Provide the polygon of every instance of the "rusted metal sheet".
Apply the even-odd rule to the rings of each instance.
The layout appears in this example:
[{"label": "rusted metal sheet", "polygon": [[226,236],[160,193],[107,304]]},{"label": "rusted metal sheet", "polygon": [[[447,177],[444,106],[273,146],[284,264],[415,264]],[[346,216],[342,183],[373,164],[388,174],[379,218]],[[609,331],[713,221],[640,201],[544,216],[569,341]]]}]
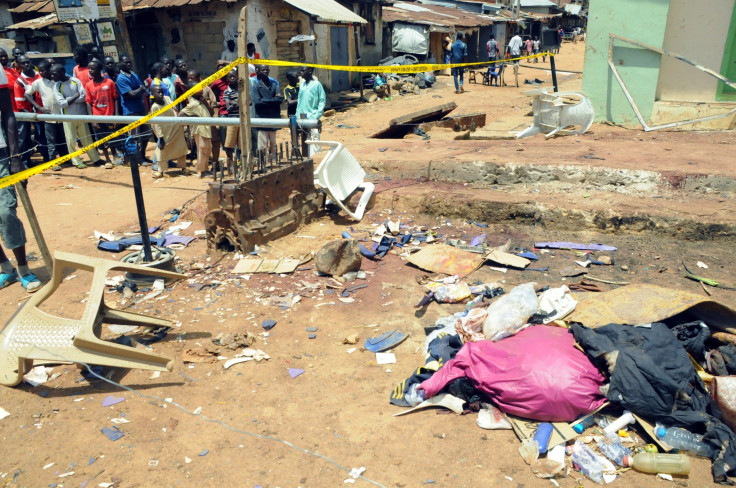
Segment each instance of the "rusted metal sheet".
[{"label": "rusted metal sheet", "polygon": [[392,6],[385,6],[382,11],[383,21],[387,23],[400,22],[428,25],[446,28],[459,27],[463,28],[484,26],[488,26],[501,19],[497,17],[466,11],[460,9],[428,4],[398,3]]},{"label": "rusted metal sheet", "polygon": [[271,171],[243,182],[211,182],[208,191],[208,213],[204,219],[208,249],[246,253],[253,251],[254,247],[292,232],[318,215],[323,207],[325,198],[323,193],[317,191],[314,185],[313,162],[311,158],[297,163],[277,168]]}]

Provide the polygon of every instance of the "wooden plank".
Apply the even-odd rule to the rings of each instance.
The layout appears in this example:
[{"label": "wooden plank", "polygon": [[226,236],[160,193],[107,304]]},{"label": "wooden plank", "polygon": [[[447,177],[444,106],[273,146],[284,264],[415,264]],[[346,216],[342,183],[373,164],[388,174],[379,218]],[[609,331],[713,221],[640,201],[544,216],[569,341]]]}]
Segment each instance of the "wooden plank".
[{"label": "wooden plank", "polygon": [[383,129],[371,136],[373,138],[401,138],[409,132],[418,124],[426,122],[438,121],[457,108],[457,104],[452,102],[445,104],[431,107],[404,115],[395,118],[389,121],[389,127]]}]

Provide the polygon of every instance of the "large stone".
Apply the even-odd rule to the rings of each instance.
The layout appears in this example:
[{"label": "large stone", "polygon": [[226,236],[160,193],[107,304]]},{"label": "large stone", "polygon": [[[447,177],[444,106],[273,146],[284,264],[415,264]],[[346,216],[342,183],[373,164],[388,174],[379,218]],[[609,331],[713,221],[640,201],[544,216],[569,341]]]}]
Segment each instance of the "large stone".
[{"label": "large stone", "polygon": [[326,243],[318,252],[315,260],[317,271],[334,276],[341,276],[348,272],[360,270],[362,258],[357,240],[353,239],[343,239]]}]

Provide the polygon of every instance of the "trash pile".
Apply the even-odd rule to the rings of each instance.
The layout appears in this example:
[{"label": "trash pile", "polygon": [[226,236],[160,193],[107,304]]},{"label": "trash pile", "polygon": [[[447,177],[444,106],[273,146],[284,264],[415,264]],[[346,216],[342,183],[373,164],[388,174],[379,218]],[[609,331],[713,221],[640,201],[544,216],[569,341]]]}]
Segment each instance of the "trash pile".
[{"label": "trash pile", "polygon": [[[555,248],[579,253],[576,267],[562,276],[578,276],[592,265],[611,266],[613,246],[559,242],[536,243],[532,250],[507,246],[488,248],[483,235],[474,237],[470,242],[447,239],[404,256],[412,265],[441,275],[422,280],[426,293],[416,307],[437,303],[465,303],[465,309],[425,327],[424,363],[391,391],[390,404],[409,408],[395,415],[402,415],[429,407],[443,407],[460,414],[478,412],[477,424],[483,429],[513,429],[521,441],[519,453],[537,477],[554,479],[578,471],[598,484],[610,483],[629,468],[669,479],[690,474],[690,455],[710,458],[714,481],[728,485],[728,476],[736,475],[736,361],[736,311],[702,296],[650,285],[628,285],[603,293],[588,293],[587,287],[539,287],[533,280],[506,290],[501,283],[468,282],[463,278],[488,261],[510,268],[525,269],[542,253]],[[392,348],[401,341],[378,338]]]}]

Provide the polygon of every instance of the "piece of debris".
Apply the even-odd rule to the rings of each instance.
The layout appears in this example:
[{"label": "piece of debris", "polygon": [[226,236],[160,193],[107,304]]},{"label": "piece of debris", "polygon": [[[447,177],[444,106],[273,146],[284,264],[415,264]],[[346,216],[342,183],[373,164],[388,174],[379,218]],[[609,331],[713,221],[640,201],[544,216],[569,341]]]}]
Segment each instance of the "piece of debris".
[{"label": "piece of debris", "polygon": [[431,246],[425,247],[419,251],[410,255],[407,259],[410,263],[420,268],[431,272],[448,274],[449,275],[458,275],[463,277],[476,270],[484,261],[484,256],[447,245],[441,244],[436,244]]},{"label": "piece of debris", "polygon": [[[249,347],[256,342],[256,336],[252,333],[248,331],[244,331],[246,332],[230,334],[232,333],[219,334],[212,342],[217,345],[225,347],[231,350],[236,350],[245,347]],[[216,350],[213,349],[208,349],[208,352]]]},{"label": "piece of debris", "polygon": [[368,351],[376,353],[385,351],[397,346],[407,338],[407,335],[397,330],[393,330],[384,333],[374,338],[368,338],[363,347]]},{"label": "piece of debris", "polygon": [[305,373],[305,369],[293,368],[289,368],[288,370],[289,374],[291,377],[293,379]]},{"label": "piece of debris", "polygon": [[1,407],[0,408],[0,420],[1,420],[11,415],[10,414],[10,413]]},{"label": "piece of debris", "polygon": [[111,441],[117,441],[125,435],[118,427],[114,426],[110,428],[108,427],[102,427],[101,432]]},{"label": "piece of debris", "polygon": [[343,339],[342,343],[345,344],[355,344],[357,343],[359,339],[359,335],[357,334],[350,334]]},{"label": "piece of debris", "polygon": [[272,329],[277,323],[277,321],[272,319],[267,319],[262,322],[262,325],[263,329],[267,331]]},{"label": "piece of debris", "polygon": [[318,252],[315,259],[316,268],[319,272],[333,276],[342,276],[346,273],[359,270],[362,262],[362,256],[356,239],[342,239],[326,243]]},{"label": "piece of debris", "polygon": [[108,396],[103,400],[102,405],[104,407],[108,407],[122,402],[126,399],[123,397]]},{"label": "piece of debris", "polygon": [[394,353],[387,353],[377,352],[376,355],[376,360],[378,365],[391,364],[396,364],[396,358]]}]

